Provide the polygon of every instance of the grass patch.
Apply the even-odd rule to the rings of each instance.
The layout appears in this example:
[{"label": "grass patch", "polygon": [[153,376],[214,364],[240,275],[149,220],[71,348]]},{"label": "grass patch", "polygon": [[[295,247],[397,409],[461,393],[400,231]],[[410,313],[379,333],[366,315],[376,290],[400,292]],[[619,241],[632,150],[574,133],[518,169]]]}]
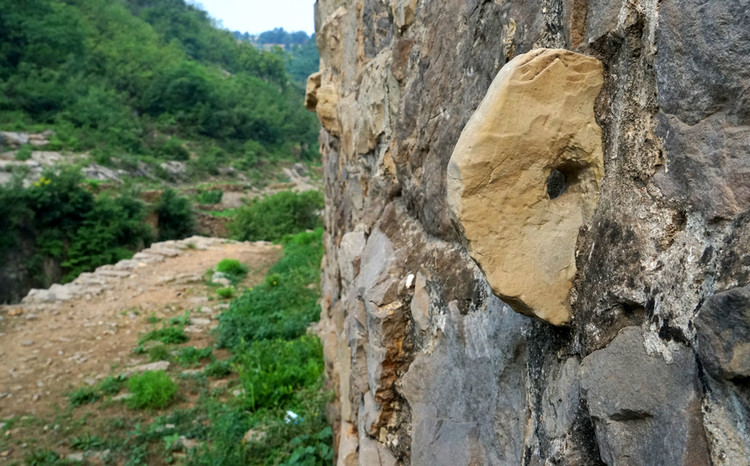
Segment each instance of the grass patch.
[{"label": "grass patch", "polygon": [[126,377],[119,375],[117,376],[109,376],[104,379],[99,383],[97,387],[100,393],[104,395],[115,395],[119,393],[126,383]]},{"label": "grass patch", "polygon": [[241,345],[237,352],[236,366],[245,394],[243,404],[246,409],[273,408],[278,407],[291,398],[294,393],[301,388],[314,385],[321,375],[324,368],[318,363],[323,356],[321,343],[317,338],[305,335],[293,340],[261,340]]},{"label": "grass patch", "polygon": [[148,358],[149,362],[164,361],[169,361],[172,359],[172,355],[169,349],[166,345],[161,344],[150,347],[146,351]]},{"label": "grass patch", "polygon": [[318,286],[322,253],[322,229],[313,232],[294,235],[284,239],[284,256],[270,270],[264,283],[247,291],[232,302],[229,309],[220,315],[217,339],[218,347],[237,348],[244,341],[281,338],[286,339],[294,339],[304,334],[310,322],[318,320],[320,311],[317,301],[319,297]]},{"label": "grass patch", "polygon": [[165,327],[161,329],[155,330],[149,332],[139,339],[139,346],[149,341],[158,341],[164,344],[175,344],[184,343],[190,339],[185,335],[184,330],[180,327]]},{"label": "grass patch", "polygon": [[74,437],[70,439],[70,447],[74,449],[81,450],[92,450],[102,448],[106,448],[107,442],[106,440],[98,436],[86,433],[81,435]]},{"label": "grass patch", "polygon": [[54,450],[38,450],[34,451],[25,457],[25,464],[32,466],[51,466],[70,465],[76,463],[63,459],[62,460]]},{"label": "grass patch", "polygon": [[169,319],[168,322],[169,325],[184,326],[189,325],[190,321],[190,311],[188,310],[183,313],[183,314]]},{"label": "grass patch", "polygon": [[197,200],[200,204],[209,205],[217,204],[221,203],[223,196],[223,191],[220,189],[213,189],[211,190],[199,191],[197,195]]},{"label": "grass patch", "polygon": [[231,218],[235,217],[238,211],[238,209],[234,208],[233,209],[215,210],[207,211],[208,214],[215,217]]},{"label": "grass patch", "polygon": [[32,146],[28,145],[23,145],[15,154],[15,160],[20,161],[26,161],[31,159],[33,150]]},{"label": "grass patch", "polygon": [[213,348],[209,347],[200,349],[190,346],[179,349],[175,359],[177,363],[183,366],[195,366],[199,364],[201,360],[213,358]]},{"label": "grass patch", "polygon": [[134,376],[128,381],[128,389],[134,395],[126,401],[128,405],[131,409],[159,409],[167,407],[173,400],[177,392],[177,384],[163,371],[147,371],[142,374]]},{"label": "grass patch", "polygon": [[227,376],[232,373],[232,367],[230,361],[222,360],[217,360],[208,364],[204,370],[204,374],[209,377],[218,378],[222,378]]},{"label": "grass patch", "polygon": [[68,395],[69,401],[70,406],[75,408],[85,404],[89,404],[94,403],[100,399],[101,399],[101,395],[95,387],[83,387],[73,391]]}]

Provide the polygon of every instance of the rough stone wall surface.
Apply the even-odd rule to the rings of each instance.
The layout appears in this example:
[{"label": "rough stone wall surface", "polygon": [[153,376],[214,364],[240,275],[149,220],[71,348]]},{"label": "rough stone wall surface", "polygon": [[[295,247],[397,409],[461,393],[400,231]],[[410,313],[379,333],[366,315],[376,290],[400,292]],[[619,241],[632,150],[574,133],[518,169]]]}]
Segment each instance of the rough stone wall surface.
[{"label": "rough stone wall surface", "polygon": [[[341,465],[666,464],[745,464],[750,456],[750,131],[750,1],[648,0],[318,0],[316,6],[317,39],[321,54],[321,73],[309,81],[307,105],[320,115],[326,202],[322,325],[328,379],[337,396],[328,413],[335,424],[337,461]],[[448,164],[461,136],[501,69],[515,57],[540,48],[565,49],[600,60],[604,82],[592,109],[601,134],[603,168],[597,201],[575,236],[575,273],[569,284],[569,322],[562,327],[516,312],[493,293],[488,269],[472,259],[470,241],[448,205]],[[502,205],[476,203],[472,215],[503,218]],[[503,129],[516,115],[501,108],[492,116]],[[542,260],[556,246],[553,239],[535,252]],[[520,135],[534,141],[535,132]]]}]

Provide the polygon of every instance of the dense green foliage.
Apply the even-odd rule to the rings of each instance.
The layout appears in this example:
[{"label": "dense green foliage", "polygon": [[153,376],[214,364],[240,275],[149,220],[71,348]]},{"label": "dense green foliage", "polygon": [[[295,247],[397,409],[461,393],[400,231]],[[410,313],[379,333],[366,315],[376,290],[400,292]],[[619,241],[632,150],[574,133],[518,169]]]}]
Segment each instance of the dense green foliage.
[{"label": "dense green foliage", "polygon": [[136,197],[135,193],[125,191],[116,196],[106,195],[95,196],[87,189],[79,172],[70,168],[56,172],[48,172],[39,180],[25,189],[19,182],[5,187],[0,186],[0,216],[3,220],[3,227],[0,233],[0,261],[5,260],[14,249],[21,248],[30,254],[27,260],[28,267],[37,274],[36,281],[40,286],[48,285],[41,273],[41,263],[48,258],[55,260],[61,264],[65,280],[71,280],[82,272],[132,256],[133,251],[149,244],[153,240],[151,228],[143,221],[147,212],[146,205]]},{"label": "dense green foliage", "polygon": [[322,229],[314,232],[299,234],[286,239],[284,247],[284,255],[280,261],[271,268],[264,283],[255,287],[233,301],[229,309],[220,316],[217,339],[217,345],[236,349],[245,341],[282,338],[293,339],[304,334],[309,323],[317,318],[320,311],[317,303],[318,295],[317,291],[307,286],[319,279],[320,262],[322,258],[323,250],[321,243]]},{"label": "dense green foliage", "polygon": [[159,221],[159,232],[158,237],[159,241],[181,239],[189,236],[194,233],[195,225],[195,219],[192,211],[192,207],[188,199],[178,196],[174,190],[168,189],[162,192],[159,202],[156,207]]},{"label": "dense green foliage", "polygon": [[275,28],[272,30],[266,31],[258,35],[257,42],[262,45],[267,45],[269,44],[285,46],[296,45],[300,45],[309,42],[310,38],[304,31],[288,32],[282,28]]},{"label": "dense green foliage", "polygon": [[132,250],[148,243],[152,237],[151,227],[143,221],[145,210],[142,202],[131,196],[112,197],[104,195],[97,198],[92,209],[85,217],[80,226],[70,238],[70,245],[67,251],[67,260],[62,262],[62,266],[69,271],[63,280],[70,281],[83,272],[89,271],[101,265],[110,264],[132,256]]},{"label": "dense green foliage", "polygon": [[290,57],[287,67],[287,71],[293,80],[301,84],[305,84],[309,75],[318,71],[320,64],[320,56],[314,36],[308,41],[298,45],[294,45],[288,49]]},{"label": "dense green foliage", "polygon": [[260,51],[251,44],[236,41],[231,33],[215,28],[205,11],[178,0],[0,0],[0,126],[18,129],[35,125],[54,128],[57,132],[51,147],[92,151],[100,162],[113,162],[113,155],[122,163],[149,156],[185,161],[189,155],[184,142],[201,155],[220,147],[240,160],[247,155],[254,162],[258,157],[291,156],[290,146],[316,147],[317,120],[301,106],[302,95],[299,86],[289,86],[284,51]]},{"label": "dense green foliage", "polygon": [[288,54],[287,71],[294,82],[300,85],[304,85],[309,75],[318,71],[320,58],[316,42],[315,34],[308,36],[304,31],[288,32],[281,28],[276,28],[272,30],[263,32],[256,37],[252,37],[247,33],[233,32],[235,39],[253,43],[264,48],[275,46],[282,47]]},{"label": "dense green foliage", "polygon": [[235,217],[229,227],[233,237],[238,240],[247,241],[265,240],[272,241],[281,239],[284,235],[321,227],[320,211],[323,207],[323,195],[317,191],[308,191],[301,193],[296,193],[289,191],[283,191],[262,199],[256,199],[249,205],[238,209]]},{"label": "dense green foliage", "polygon": [[128,388],[133,396],[127,400],[128,407],[135,409],[157,409],[166,407],[174,398],[177,392],[177,384],[163,371],[147,371],[142,374],[132,376],[128,381]]}]

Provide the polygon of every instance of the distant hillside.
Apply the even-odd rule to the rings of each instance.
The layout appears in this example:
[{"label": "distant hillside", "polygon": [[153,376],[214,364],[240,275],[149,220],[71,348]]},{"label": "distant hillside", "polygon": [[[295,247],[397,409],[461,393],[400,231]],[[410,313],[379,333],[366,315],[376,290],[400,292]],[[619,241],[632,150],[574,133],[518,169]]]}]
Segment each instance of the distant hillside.
[{"label": "distant hillside", "polygon": [[263,158],[289,158],[293,152],[307,158],[316,157],[318,125],[316,118],[303,109],[299,78],[309,66],[297,66],[282,51],[263,51],[235,39],[231,33],[216,28],[205,11],[179,0],[0,0],[0,129],[13,130],[53,128],[56,135],[48,148],[88,151],[103,163],[132,163],[136,160],[164,159],[185,160],[192,151],[208,165],[219,159],[236,158],[252,165]]},{"label": "distant hillside", "polygon": [[304,84],[308,76],[318,70],[320,58],[314,34],[308,36],[304,31],[288,32],[281,28],[276,28],[257,35],[251,35],[247,32],[243,33],[235,31],[231,34],[238,40],[248,42],[263,50],[273,50],[274,45],[283,48],[288,54],[286,66],[288,72],[295,82]]}]

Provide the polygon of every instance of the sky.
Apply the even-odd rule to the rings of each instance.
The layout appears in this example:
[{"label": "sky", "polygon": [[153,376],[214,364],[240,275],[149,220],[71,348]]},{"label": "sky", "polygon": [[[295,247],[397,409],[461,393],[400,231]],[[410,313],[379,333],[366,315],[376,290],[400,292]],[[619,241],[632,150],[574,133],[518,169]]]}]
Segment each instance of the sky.
[{"label": "sky", "polygon": [[291,32],[297,31],[314,32],[314,8],[315,0],[195,0],[191,3],[200,5],[208,12],[210,16],[220,21],[225,29],[256,34],[279,27]]}]

